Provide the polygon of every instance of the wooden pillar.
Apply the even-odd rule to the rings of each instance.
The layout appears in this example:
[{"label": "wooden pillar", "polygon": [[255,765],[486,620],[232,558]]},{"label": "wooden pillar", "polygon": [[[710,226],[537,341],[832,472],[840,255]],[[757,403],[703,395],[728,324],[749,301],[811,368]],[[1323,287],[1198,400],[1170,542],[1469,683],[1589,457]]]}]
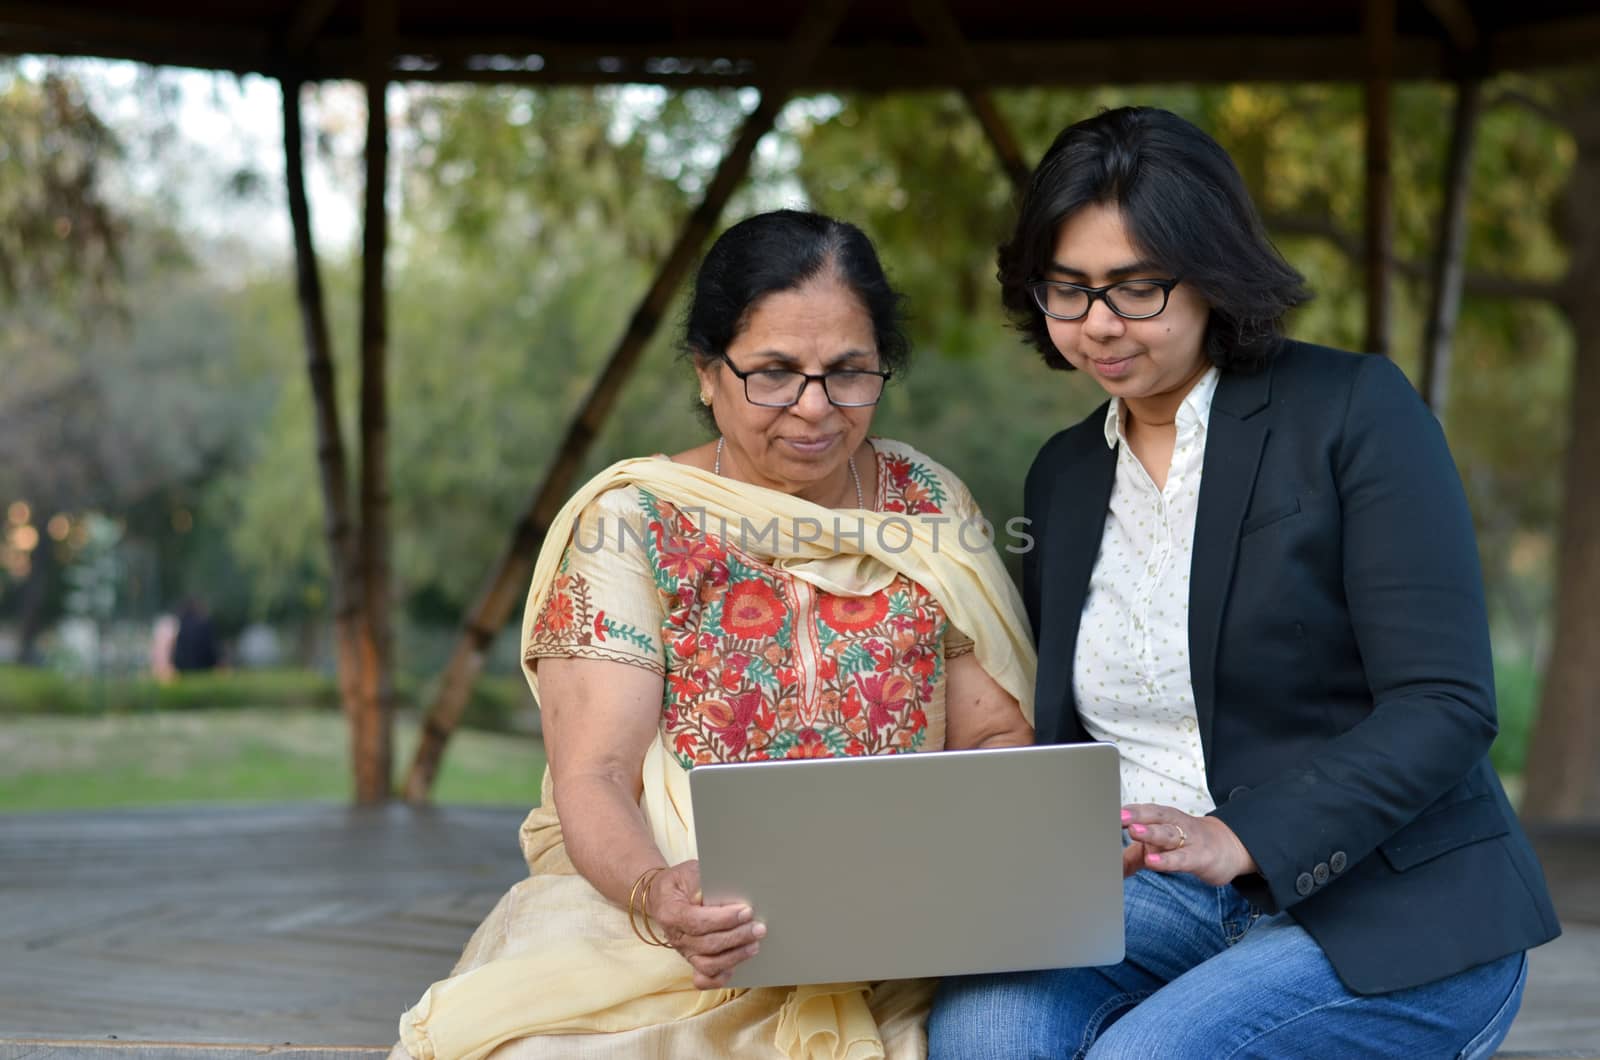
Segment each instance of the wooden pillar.
[{"label": "wooden pillar", "polygon": [[963,95],[1011,181],[1020,194],[1025,189],[1031,177],[1031,169],[1007,123],[985,88],[982,72],[945,0],[910,0],[910,10],[925,36],[942,51]]},{"label": "wooden pillar", "polygon": [[850,0],[825,0],[807,7],[783,66],[762,88],[760,102],[747,118],[719,166],[700,204],[692,211],[576,416],[570,423],[547,476],[519,518],[507,546],[488,575],[466,619],[435,698],[424,719],[419,744],[403,785],[404,798],[413,802],[427,801],[447,742],[464,709],[487,647],[525,594],[526,584],[549,524],[572,489],[581,463],[649,339],[659,326],[671,298],[691,268],[724,207],[746,173],[757,144],[771,128],[797,82],[832,35]]},{"label": "wooden pillar", "polygon": [[362,702],[351,737],[358,803],[382,802],[391,796],[393,705],[390,538],[389,523],[390,497],[387,455],[387,302],[386,279],[387,223],[385,200],[388,143],[386,99],[394,26],[393,0],[366,0],[364,16],[367,56],[365,84],[367,99],[360,346],[360,450],[358,547],[364,633],[361,658]]},{"label": "wooden pillar", "polygon": [[1392,250],[1393,236],[1392,177],[1390,160],[1392,77],[1395,28],[1395,0],[1364,0],[1363,31],[1366,60],[1365,82],[1365,262],[1366,321],[1364,347],[1368,351],[1389,356],[1391,332]]},{"label": "wooden pillar", "polygon": [[1464,76],[1458,81],[1444,181],[1444,191],[1432,275],[1432,289],[1425,335],[1422,395],[1439,419],[1444,419],[1448,397],[1453,339],[1460,309],[1466,239],[1466,207],[1469,194],[1472,156],[1481,99],[1481,81],[1475,76]]},{"label": "wooden pillar", "polygon": [[304,178],[303,137],[300,102],[302,83],[296,75],[282,79],[285,173],[295,259],[297,301],[301,317],[314,415],[320,485],[323,494],[324,530],[329,548],[336,665],[341,702],[353,731],[361,707],[360,680],[361,604],[358,573],[355,567],[355,528],[350,514],[347,457],[340,425],[336,380],[324,296],[314,244]]}]

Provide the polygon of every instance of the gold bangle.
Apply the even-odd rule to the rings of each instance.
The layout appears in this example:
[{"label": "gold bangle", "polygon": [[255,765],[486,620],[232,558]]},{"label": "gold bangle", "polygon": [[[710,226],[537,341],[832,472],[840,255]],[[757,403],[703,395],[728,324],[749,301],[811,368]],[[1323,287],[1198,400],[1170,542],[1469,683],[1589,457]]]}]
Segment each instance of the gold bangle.
[{"label": "gold bangle", "polygon": [[665,948],[672,948],[672,944],[662,936],[658,936],[654,924],[654,919],[649,906],[650,890],[659,874],[666,871],[663,867],[645,883],[641,893],[641,906],[644,916],[644,928],[656,945]]},{"label": "gold bangle", "polygon": [[635,882],[631,891],[628,906],[628,915],[630,926],[637,937],[646,945],[659,946],[668,946],[669,944],[659,939],[650,924],[647,905],[645,909],[645,928],[650,934],[649,939],[641,930],[637,920],[639,899],[642,890],[647,902],[649,888],[656,876],[665,871],[665,867],[653,867],[642,872]]},{"label": "gold bangle", "polygon": [[628,904],[628,916],[630,927],[641,942],[650,943],[639,930],[636,920],[636,903],[640,886],[652,870],[647,868],[636,880],[630,893]]}]

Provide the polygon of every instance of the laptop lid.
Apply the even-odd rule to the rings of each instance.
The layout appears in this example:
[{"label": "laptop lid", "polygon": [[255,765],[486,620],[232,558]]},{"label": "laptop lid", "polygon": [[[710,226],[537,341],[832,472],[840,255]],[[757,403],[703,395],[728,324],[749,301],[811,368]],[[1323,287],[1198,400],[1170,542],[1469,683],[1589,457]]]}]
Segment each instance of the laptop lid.
[{"label": "laptop lid", "polygon": [[745,900],[769,929],[759,953],[736,967],[730,985],[740,987],[874,980],[1118,963],[1124,954],[1118,754],[1109,744],[1083,744],[844,758],[707,765],[692,769],[690,779],[704,899],[708,904]]}]

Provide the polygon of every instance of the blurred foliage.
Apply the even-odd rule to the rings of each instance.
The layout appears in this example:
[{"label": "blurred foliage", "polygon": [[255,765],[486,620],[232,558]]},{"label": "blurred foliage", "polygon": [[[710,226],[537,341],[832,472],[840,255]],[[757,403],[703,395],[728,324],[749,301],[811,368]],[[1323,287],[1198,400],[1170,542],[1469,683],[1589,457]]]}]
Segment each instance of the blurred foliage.
[{"label": "blurred foliage", "polygon": [[[423,625],[458,621],[544,474],[550,455],[752,100],[749,92],[441,87],[396,88],[389,387],[395,571],[408,619]],[[0,416],[0,499],[28,498],[37,512],[102,510],[123,518],[163,556],[166,588],[203,586],[220,617],[316,618],[326,610],[326,562],[302,337],[287,263],[218,276],[216,251],[159,222],[158,199],[126,204],[127,321],[82,298],[65,314],[57,296],[29,295],[0,324],[0,352],[9,371]],[[908,294],[915,361],[888,393],[873,429],[919,446],[963,476],[997,525],[1019,512],[1022,477],[1042,441],[1101,403],[1091,381],[1047,370],[1007,327],[994,292],[994,250],[1010,223],[1014,192],[961,99],[953,94],[816,97],[789,105],[724,221],[777,205],[809,205],[859,223],[877,243],[893,280]],[[1521,102],[1549,96],[1549,79],[1513,77],[1488,84],[1469,201],[1468,271],[1474,277],[1457,332],[1447,429],[1474,507],[1502,652],[1536,654],[1547,608],[1573,342],[1563,319],[1546,303],[1493,297],[1483,277],[1552,278],[1567,264],[1556,220],[1575,154],[1571,137]],[[1136,102],[1169,107],[1211,131],[1233,155],[1266,213],[1285,222],[1279,244],[1319,294],[1290,321],[1296,337],[1353,349],[1362,339],[1361,265],[1347,254],[1361,227],[1362,104],[1354,87],[1310,84],[1008,92],[997,100],[1031,160],[1064,125],[1104,107]],[[1395,292],[1395,359],[1416,379],[1452,96],[1448,87],[1406,83],[1395,90],[1396,252],[1406,265]],[[585,470],[637,453],[679,450],[702,440],[689,370],[673,356],[681,293],[597,440]],[[358,268],[341,247],[323,260],[346,440],[354,453]],[[312,125],[319,152],[351,173],[359,141]],[[0,100],[39,98],[43,87],[0,72]],[[29,202],[0,175],[0,219],[11,202]],[[14,598],[0,581],[0,615]]]},{"label": "blurred foliage", "polygon": [[1502,776],[1523,773],[1531,732],[1539,701],[1540,671],[1530,659],[1500,659],[1496,665],[1496,691],[1499,731],[1491,749],[1491,762]]},{"label": "blurred foliage", "polygon": [[[1026,468],[1043,437],[1079,418],[1104,398],[1092,382],[1067,374],[1044,373],[1035,354],[1007,332],[993,289],[994,249],[1012,221],[1013,191],[959,95],[845,97],[833,117],[801,127],[798,175],[816,208],[855,220],[877,239],[894,279],[909,293],[916,347],[945,356],[921,357],[897,400],[887,401],[879,421],[886,431],[925,446],[963,475],[990,514],[1015,512]],[[1549,591],[1544,541],[1557,511],[1572,336],[1557,312],[1545,303],[1468,296],[1458,325],[1447,428],[1472,501],[1498,616],[1517,655],[1532,652]],[[997,99],[1030,160],[1040,157],[1062,126],[1104,108],[1133,104],[1165,106],[1206,128],[1231,152],[1264,214],[1355,241],[1362,226],[1362,100],[1355,87],[1312,84],[1012,92]],[[1468,272],[1542,280],[1559,274],[1566,264],[1551,214],[1572,169],[1575,149],[1569,135],[1519,105],[1494,102],[1542,90],[1539,81],[1506,77],[1490,85],[1475,154],[1469,214]],[[1439,212],[1453,90],[1438,85],[1406,84],[1395,92],[1396,254],[1410,264],[1428,263]],[[1355,350],[1363,340],[1361,265],[1330,239],[1299,236],[1278,239],[1287,257],[1307,276],[1318,297],[1292,317],[1289,330],[1301,339]],[[1429,287],[1426,268],[1411,270],[1395,290],[1393,350],[1400,364],[1417,380]],[[993,430],[1000,409],[1005,429]]]},{"label": "blurred foliage", "polygon": [[121,153],[117,138],[90,108],[75,80],[52,71],[37,81],[21,77],[10,64],[0,63],[0,306],[28,297],[59,301],[85,292],[103,297],[119,275],[120,222],[104,197],[102,173]]},{"label": "blurred foliage", "polygon": [[186,674],[166,685],[150,679],[96,680],[72,676],[52,670],[0,665],[0,716],[34,714],[89,714],[271,707],[338,709],[337,685],[330,677],[312,672],[292,670],[219,671]]}]

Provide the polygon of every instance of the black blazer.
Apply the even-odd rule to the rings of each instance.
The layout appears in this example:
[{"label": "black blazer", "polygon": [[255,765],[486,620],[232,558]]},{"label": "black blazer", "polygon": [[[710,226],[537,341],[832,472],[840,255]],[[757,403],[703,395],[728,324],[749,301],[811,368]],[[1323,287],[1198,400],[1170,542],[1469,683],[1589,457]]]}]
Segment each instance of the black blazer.
[{"label": "black blazer", "polygon": [[[1497,729],[1492,665],[1480,571],[1468,507],[1441,430],[1403,374],[1388,360],[1286,341],[1270,366],[1257,375],[1224,374],[1215,392],[1204,456],[1190,584],[1189,644],[1194,695],[1214,811],[1241,839],[1261,871],[1234,882],[1251,902],[1268,912],[1286,910],[1316,939],[1347,986],[1366,995],[1423,984],[1551,939],[1560,931],[1540,869],[1486,756]],[[1103,439],[1104,404],[1094,415],[1046,442],[1028,475],[1025,504],[1036,546],[1024,557],[1024,597],[1040,650],[1036,705],[1038,743],[1086,742],[1073,691],[1074,656],[1089,579],[1100,545],[1118,456]]]}]

